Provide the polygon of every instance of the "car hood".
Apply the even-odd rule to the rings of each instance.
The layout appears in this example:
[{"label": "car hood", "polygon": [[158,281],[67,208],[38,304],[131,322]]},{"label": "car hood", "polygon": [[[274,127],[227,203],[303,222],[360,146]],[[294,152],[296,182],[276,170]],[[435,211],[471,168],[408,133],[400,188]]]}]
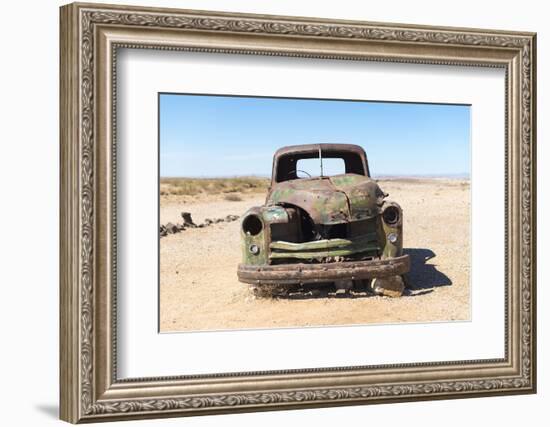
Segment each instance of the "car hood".
[{"label": "car hood", "polygon": [[267,198],[267,204],[293,205],[305,210],[316,224],[323,224],[327,225],[366,219],[374,217],[380,213],[380,207],[386,194],[380,188],[376,182],[368,177],[355,174],[345,174],[329,177],[291,180],[276,184],[271,190]]}]

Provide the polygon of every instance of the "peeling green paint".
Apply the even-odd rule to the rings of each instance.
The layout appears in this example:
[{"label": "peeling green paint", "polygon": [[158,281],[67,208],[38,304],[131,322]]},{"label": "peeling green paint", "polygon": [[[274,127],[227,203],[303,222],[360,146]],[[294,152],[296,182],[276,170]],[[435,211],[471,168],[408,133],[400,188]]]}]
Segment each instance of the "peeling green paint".
[{"label": "peeling green paint", "polygon": [[357,238],[349,239],[339,238],[318,240],[309,242],[299,243],[277,241],[273,242],[268,246],[272,249],[277,249],[289,251],[303,251],[323,249],[349,247],[355,245],[365,245],[373,241],[377,242],[377,237],[376,233],[369,233],[369,234],[356,237]]},{"label": "peeling green paint", "polygon": [[289,218],[287,212],[283,207],[279,206],[270,206],[262,210],[262,216],[266,223],[270,224],[273,223],[281,223],[288,222]]},{"label": "peeling green paint", "polygon": [[345,193],[349,201],[349,205],[351,218],[356,220],[361,219],[371,218],[379,214],[379,207],[382,203],[385,195],[375,181],[360,175],[347,174],[330,178],[336,189]]},{"label": "peeling green paint", "polygon": [[[255,215],[261,218],[263,209],[260,207],[253,207],[246,212],[243,216],[240,224],[241,244],[242,258],[244,263],[252,265],[264,265],[268,263],[268,248],[265,224],[265,220],[263,223],[263,228],[258,234],[254,235],[244,232],[242,225],[244,220],[250,215]],[[260,251],[256,254],[253,254],[250,249],[252,245],[256,245]]]},{"label": "peeling green paint", "polygon": [[345,249],[337,248],[330,250],[311,251],[299,252],[273,252],[268,256],[272,259],[284,259],[288,258],[305,259],[321,259],[329,257],[346,256],[367,252],[377,252],[380,247],[376,244],[370,244],[372,245],[358,246],[352,246]]},{"label": "peeling green paint", "polygon": [[308,213],[316,224],[332,225],[353,220],[371,218],[379,214],[379,205],[383,202],[384,194],[376,182],[368,177],[354,174],[348,174],[331,177],[292,180],[277,184],[268,195],[267,205],[286,204],[300,207]]},{"label": "peeling green paint", "polygon": [[308,242],[299,243],[285,242],[280,241],[272,242],[269,246],[272,251],[269,257],[273,259],[278,258],[296,258],[300,259],[344,256],[366,252],[372,252],[377,253],[380,249],[377,238],[376,232],[349,239],[338,238],[332,239],[326,239]]},{"label": "peeling green paint", "polygon": [[[399,207],[400,217],[398,223],[392,226],[380,220],[382,231],[380,239],[384,244],[382,254],[382,258],[391,258],[401,256],[403,253],[403,214],[401,209],[397,203],[393,202],[388,202],[387,205],[391,205]],[[388,237],[391,233],[395,233],[397,236],[397,240],[394,244],[388,241]]]}]

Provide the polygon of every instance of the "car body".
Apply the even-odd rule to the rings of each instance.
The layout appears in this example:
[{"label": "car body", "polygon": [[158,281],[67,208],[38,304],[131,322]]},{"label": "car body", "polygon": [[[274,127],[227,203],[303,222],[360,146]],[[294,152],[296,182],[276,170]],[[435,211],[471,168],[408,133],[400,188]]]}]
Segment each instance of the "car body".
[{"label": "car body", "polygon": [[[392,296],[400,296],[404,289],[403,275],[410,269],[409,255],[403,254],[403,212],[398,204],[389,200],[376,181],[371,178],[366,154],[361,146],[348,144],[307,144],[280,148],[274,155],[272,177],[265,204],[250,208],[243,216],[241,223],[242,261],[237,270],[239,281],[259,286],[284,286],[334,283],[338,289],[348,290],[355,284],[367,282],[375,293]],[[318,159],[320,166],[319,176],[298,177],[302,173],[297,167],[306,159]],[[328,159],[341,159],[344,173],[325,176],[322,163]]]}]

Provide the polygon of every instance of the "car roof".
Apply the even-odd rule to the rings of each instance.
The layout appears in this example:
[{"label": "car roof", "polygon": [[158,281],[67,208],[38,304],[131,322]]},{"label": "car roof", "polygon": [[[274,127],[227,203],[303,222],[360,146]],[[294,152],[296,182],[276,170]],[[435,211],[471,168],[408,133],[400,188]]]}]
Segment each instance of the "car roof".
[{"label": "car roof", "polygon": [[[302,158],[313,158],[318,156],[320,150],[323,157],[328,158],[343,158],[346,165],[346,170],[348,170],[348,165],[355,164],[356,169],[360,167],[365,175],[370,177],[370,173],[366,154],[364,150],[361,146],[352,144],[330,143],[319,143],[317,144],[310,144],[287,146],[279,149],[274,153],[272,172],[272,183],[284,181],[280,178],[292,169],[289,165],[289,161],[296,160]],[[356,158],[362,164],[358,167]]]},{"label": "car roof", "polygon": [[341,152],[354,152],[358,154],[365,155],[365,151],[361,146],[353,144],[333,143],[320,143],[316,144],[309,144],[286,146],[279,149],[275,152],[274,157],[276,158],[284,155],[291,154],[307,153],[314,152],[318,152],[320,148],[322,152],[328,152],[332,151]]}]

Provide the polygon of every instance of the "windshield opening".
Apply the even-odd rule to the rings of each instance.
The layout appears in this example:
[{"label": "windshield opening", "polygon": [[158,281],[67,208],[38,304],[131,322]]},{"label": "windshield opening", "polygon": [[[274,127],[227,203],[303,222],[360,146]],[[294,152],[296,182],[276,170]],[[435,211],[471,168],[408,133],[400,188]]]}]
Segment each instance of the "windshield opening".
[{"label": "windshield opening", "polygon": [[313,152],[292,153],[286,154],[278,158],[275,181],[280,182],[301,178],[317,177],[324,176],[331,176],[348,173],[352,173],[362,175],[367,175],[360,155],[353,152],[339,152],[331,151],[327,152],[323,151],[320,159],[318,151]]},{"label": "windshield opening", "polygon": [[297,178],[311,178],[323,176],[332,176],[346,173],[345,164],[344,160],[340,158],[311,158],[307,159],[298,159],[297,163],[296,174]]}]

